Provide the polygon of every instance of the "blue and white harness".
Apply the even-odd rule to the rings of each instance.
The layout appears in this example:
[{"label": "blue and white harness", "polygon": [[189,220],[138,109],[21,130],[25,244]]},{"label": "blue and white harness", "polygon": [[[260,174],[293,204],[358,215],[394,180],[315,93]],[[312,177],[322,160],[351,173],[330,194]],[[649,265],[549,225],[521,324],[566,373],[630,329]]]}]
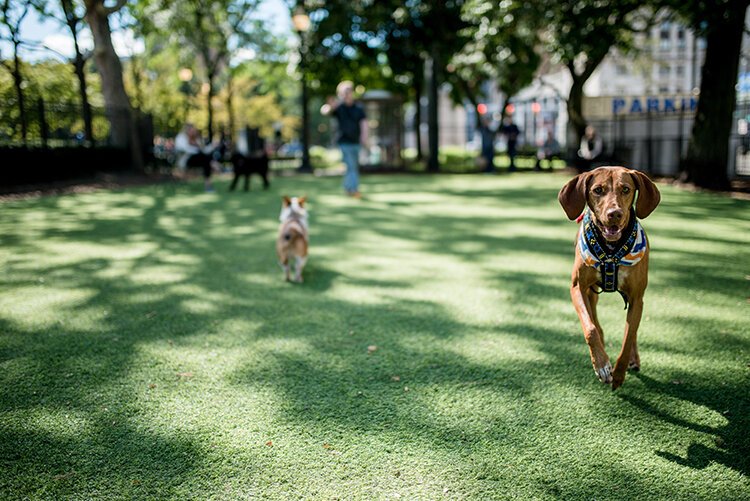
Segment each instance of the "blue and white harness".
[{"label": "blue and white harness", "polygon": [[647,245],[646,234],[631,208],[630,222],[619,241],[612,246],[605,240],[596,226],[589,210],[584,213],[578,236],[578,249],[585,264],[600,271],[602,279],[597,285],[602,289],[596,293],[607,292],[619,292],[625,302],[625,306],[627,310],[629,300],[625,293],[617,289],[618,279],[618,270],[620,266],[632,266],[640,262],[646,253]]}]

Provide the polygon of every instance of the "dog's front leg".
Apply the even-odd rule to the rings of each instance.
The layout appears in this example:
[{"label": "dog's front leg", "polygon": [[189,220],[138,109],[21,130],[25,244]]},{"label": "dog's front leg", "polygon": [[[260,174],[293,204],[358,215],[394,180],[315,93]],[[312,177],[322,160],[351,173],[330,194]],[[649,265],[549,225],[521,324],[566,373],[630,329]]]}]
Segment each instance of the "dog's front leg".
[{"label": "dog's front leg", "polygon": [[589,297],[590,291],[587,287],[586,292],[581,291],[580,285],[576,283],[571,288],[571,297],[582,327],[586,341],[589,347],[592,364],[595,372],[602,383],[608,384],[612,382],[612,367],[609,358],[606,353],[603,342],[603,335],[593,320],[594,315],[592,315],[593,307],[592,302]]},{"label": "dog's front leg", "polygon": [[643,307],[643,296],[637,296],[632,298],[628,309],[625,332],[622,348],[615,365],[613,377],[612,388],[614,390],[621,386],[624,381],[627,370],[632,361],[632,356],[634,349],[637,357],[637,332],[642,315]]}]

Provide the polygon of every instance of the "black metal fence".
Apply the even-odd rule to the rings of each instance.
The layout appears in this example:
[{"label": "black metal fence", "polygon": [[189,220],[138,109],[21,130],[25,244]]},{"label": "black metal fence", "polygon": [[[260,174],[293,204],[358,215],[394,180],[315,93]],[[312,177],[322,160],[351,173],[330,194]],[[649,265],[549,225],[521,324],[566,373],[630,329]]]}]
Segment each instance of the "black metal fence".
[{"label": "black metal fence", "polygon": [[[680,113],[673,115],[646,114],[623,116],[607,120],[593,120],[589,122],[596,127],[604,141],[605,159],[645,171],[650,174],[671,177],[679,176],[681,166],[686,155],[694,121],[693,115],[688,113]],[[726,167],[728,178],[735,179],[750,176],[750,137],[747,126],[750,119],[750,105],[745,104],[737,106],[729,142],[729,159]]]},{"label": "black metal fence", "polygon": [[[2,161],[2,179],[0,189],[6,190],[11,186],[59,181],[68,179],[93,176],[98,173],[131,169],[132,158],[130,150],[116,147],[112,144],[110,132],[110,121],[102,107],[91,107],[91,134],[86,134],[83,106],[67,103],[50,103],[40,99],[24,103],[23,114],[16,100],[10,100],[0,103],[0,157]],[[139,116],[138,130],[143,147],[143,158],[149,162],[153,157],[153,129],[149,116]],[[129,110],[115,110],[115,114],[131,113]]]},{"label": "black metal fence", "polygon": [[[86,137],[83,107],[79,104],[52,102],[38,99],[24,102],[23,114],[16,100],[9,100],[0,105],[0,146],[53,147],[68,147],[77,146],[110,145],[110,126],[104,107],[91,106],[91,137]],[[113,111],[116,114],[130,113],[127,109]]]},{"label": "black metal fence", "polygon": [[[82,108],[80,104],[46,102],[41,100],[25,103],[23,118],[16,101],[9,100],[0,104],[0,144],[6,160],[19,159],[22,150],[45,149],[61,149],[55,155],[39,154],[40,161],[58,163],[63,160],[87,165],[100,161],[107,153],[86,153],[90,150],[100,148],[112,152],[109,121],[103,107],[95,106],[91,108],[92,124],[90,137],[86,136]],[[604,161],[615,162],[641,169],[654,175],[675,176],[679,174],[680,164],[685,155],[693,123],[693,116],[689,112],[666,115],[644,113],[637,115],[624,115],[609,119],[590,120],[604,140]],[[407,120],[404,127],[402,114],[391,111],[383,115],[373,114],[383,132],[373,135],[373,140],[383,153],[383,158],[372,163],[386,162],[399,164],[399,155],[387,148],[415,149],[415,125]],[[750,177],[750,102],[737,106],[730,142],[730,156],[727,171],[730,178]],[[149,165],[170,164],[169,145],[173,131],[158,135],[155,142],[153,120],[147,115],[139,115],[138,125],[144,158]],[[456,124],[444,123],[440,129],[441,145],[448,151],[459,149],[467,153],[478,151],[479,145],[471,123]],[[103,171],[111,167],[124,169],[131,156],[120,151],[117,160],[100,164]],[[330,141],[313,129],[311,145],[331,146]],[[573,161],[577,145],[568,145],[569,160]],[[531,151],[535,144],[519,144],[520,148]],[[423,148],[428,133],[422,125]],[[503,139],[498,137],[498,150],[503,151]],[[21,176],[26,180],[40,176]],[[5,173],[5,183],[11,178]],[[285,156],[293,156],[295,152],[291,151]],[[128,109],[115,113],[129,113]],[[71,175],[76,170],[70,166]],[[397,124],[392,118],[398,116]]]}]

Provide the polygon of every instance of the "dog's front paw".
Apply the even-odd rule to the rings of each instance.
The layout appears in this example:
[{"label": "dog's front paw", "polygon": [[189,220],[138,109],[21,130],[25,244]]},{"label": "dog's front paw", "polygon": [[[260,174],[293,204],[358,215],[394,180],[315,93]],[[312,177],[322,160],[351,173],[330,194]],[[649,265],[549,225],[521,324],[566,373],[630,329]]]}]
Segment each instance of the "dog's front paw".
[{"label": "dog's front paw", "polygon": [[610,362],[608,360],[603,367],[599,368],[594,367],[594,370],[598,377],[601,382],[605,384],[611,384],[613,379],[612,372],[613,374],[613,369]]},{"label": "dog's front paw", "polygon": [[624,375],[615,374],[613,377],[612,384],[612,389],[613,391],[620,387],[623,384],[625,377]]}]

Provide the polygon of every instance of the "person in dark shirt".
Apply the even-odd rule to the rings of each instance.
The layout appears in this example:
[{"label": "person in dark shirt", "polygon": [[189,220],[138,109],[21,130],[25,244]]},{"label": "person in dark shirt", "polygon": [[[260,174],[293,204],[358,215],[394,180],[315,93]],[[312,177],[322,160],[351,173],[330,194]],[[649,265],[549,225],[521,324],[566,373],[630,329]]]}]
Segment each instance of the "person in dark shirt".
[{"label": "person in dark shirt", "polygon": [[516,171],[515,159],[517,152],[517,142],[520,131],[519,127],[514,123],[512,117],[506,116],[503,122],[503,125],[500,132],[506,136],[507,144],[507,152],[510,161],[509,168],[509,172],[513,172]]},{"label": "person in dark shirt", "polygon": [[368,137],[368,130],[365,112],[362,106],[354,101],[354,87],[352,81],[343,81],[337,87],[337,98],[330,97],[321,108],[321,113],[326,116],[331,115],[337,119],[338,127],[338,142],[346,168],[346,172],[343,182],[345,191],[349,195],[357,198],[361,197],[359,189],[359,159],[360,145],[367,147]]},{"label": "person in dark shirt", "polygon": [[495,147],[495,142],[496,130],[492,127],[490,117],[487,115],[483,115],[480,119],[480,124],[479,129],[481,140],[481,154],[480,156],[485,173],[494,173],[496,170],[494,165]]}]

